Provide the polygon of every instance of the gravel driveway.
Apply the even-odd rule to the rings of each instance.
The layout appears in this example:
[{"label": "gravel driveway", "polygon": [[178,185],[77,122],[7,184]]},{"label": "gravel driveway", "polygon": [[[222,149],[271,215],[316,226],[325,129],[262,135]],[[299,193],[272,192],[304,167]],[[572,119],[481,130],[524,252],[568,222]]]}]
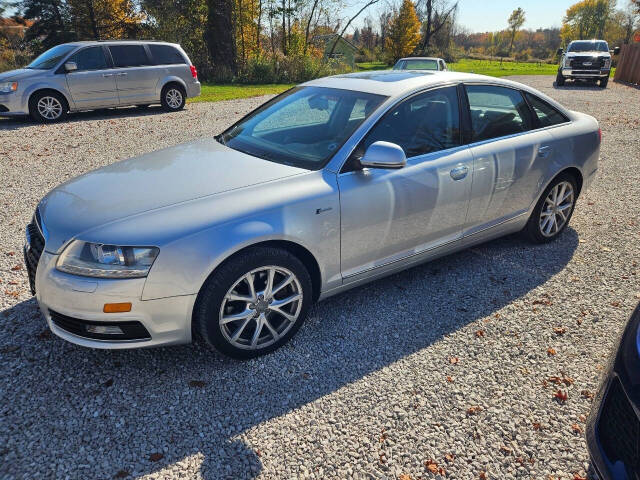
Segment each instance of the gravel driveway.
[{"label": "gravel driveway", "polygon": [[[582,87],[552,88],[552,77],[519,77],[573,109],[594,115],[604,129],[599,175],[591,190],[581,196],[570,227],[555,244],[531,247],[515,236],[492,242],[356,289],[318,304],[293,342],[269,356],[244,363],[214,356],[201,345],[134,351],[100,351],[74,346],[50,334],[29,292],[21,255],[24,229],[39,199],[52,187],[73,176],[111,162],[195,138],[213,134],[267,98],[191,105],[182,113],[127,110],[73,115],[69,122],[47,127],[20,120],[0,121],[0,478],[304,478],[398,478],[497,479],[571,479],[588,471],[588,458],[582,431],[603,363],[640,295],[640,107],[640,90],[612,83],[605,89]],[[552,399],[557,389],[569,394],[565,403]]]}]

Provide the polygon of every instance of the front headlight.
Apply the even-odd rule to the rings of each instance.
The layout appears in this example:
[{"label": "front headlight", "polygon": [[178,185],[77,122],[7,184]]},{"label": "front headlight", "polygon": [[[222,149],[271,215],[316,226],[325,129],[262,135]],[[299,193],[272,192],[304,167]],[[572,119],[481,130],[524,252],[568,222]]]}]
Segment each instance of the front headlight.
[{"label": "front headlight", "polygon": [[604,68],[610,68],[611,64],[611,59],[609,58],[605,58],[604,63]]},{"label": "front headlight", "polygon": [[7,93],[14,92],[16,91],[18,87],[18,83],[16,82],[1,82],[0,85],[0,92],[3,93]]},{"label": "front headlight", "polygon": [[58,259],[56,267],[59,271],[76,275],[105,278],[135,278],[146,277],[159,252],[158,247],[115,246],[117,245],[98,244],[75,240],[65,249]]},{"label": "front headlight", "polygon": [[571,60],[573,60],[569,57],[565,57],[564,62],[564,66],[566,67],[570,67],[571,65]]}]

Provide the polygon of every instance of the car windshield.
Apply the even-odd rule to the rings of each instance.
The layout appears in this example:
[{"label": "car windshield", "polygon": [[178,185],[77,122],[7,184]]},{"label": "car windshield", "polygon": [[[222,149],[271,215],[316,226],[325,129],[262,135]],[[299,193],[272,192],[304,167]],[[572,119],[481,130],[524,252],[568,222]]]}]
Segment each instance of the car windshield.
[{"label": "car windshield", "polygon": [[411,60],[404,60],[405,63],[403,67],[399,67],[408,70],[438,70],[438,65],[437,60],[431,59],[413,59]]},{"label": "car windshield", "polygon": [[34,69],[47,70],[53,68],[69,53],[77,47],[73,45],[59,45],[48,50],[39,56],[25,68]]},{"label": "car windshield", "polygon": [[255,110],[216,138],[221,143],[231,148],[266,160],[312,170],[321,169],[350,136],[362,123],[387,97],[356,91],[319,87],[295,87]]},{"label": "car windshield", "polygon": [[582,52],[595,51],[608,52],[608,46],[606,42],[602,41],[577,41],[570,44],[567,50],[569,52]]}]

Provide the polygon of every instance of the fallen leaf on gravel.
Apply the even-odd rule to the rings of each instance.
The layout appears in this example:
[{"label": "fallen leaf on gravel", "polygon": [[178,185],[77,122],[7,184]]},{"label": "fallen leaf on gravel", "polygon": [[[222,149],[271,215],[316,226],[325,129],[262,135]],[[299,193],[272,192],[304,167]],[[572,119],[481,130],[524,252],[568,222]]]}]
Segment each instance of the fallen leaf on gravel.
[{"label": "fallen leaf on gravel", "polygon": [[509,456],[512,452],[512,449],[508,447],[503,445],[504,446],[501,446],[499,450],[504,453],[508,454]]},{"label": "fallen leaf on gravel", "polygon": [[435,474],[439,473],[438,472],[438,467],[436,462],[432,460],[428,460],[424,462],[424,466],[431,472]]},{"label": "fallen leaf on gravel", "polygon": [[45,329],[37,335],[37,338],[41,340],[46,340],[50,338],[51,338],[51,332],[49,329]]},{"label": "fallen leaf on gravel", "polygon": [[6,294],[15,298],[18,298],[19,296],[19,292],[17,291],[13,291],[5,290],[5,294]]},{"label": "fallen leaf on gravel", "polygon": [[451,376],[447,376],[447,382],[451,383],[453,382],[453,378]]},{"label": "fallen leaf on gravel", "polygon": [[486,472],[482,471],[481,473],[480,471],[479,478],[481,480],[487,480],[488,476],[487,476]]},{"label": "fallen leaf on gravel", "polygon": [[202,388],[206,386],[206,382],[201,380],[192,380],[189,382],[189,386],[192,387],[198,388]]},{"label": "fallen leaf on gravel", "polygon": [[459,362],[459,358],[457,357],[450,357],[449,361],[451,365],[452,364],[457,364]]},{"label": "fallen leaf on gravel", "polygon": [[568,398],[568,396],[567,392],[560,390],[559,390],[554,393],[553,397],[562,403],[566,402]]},{"label": "fallen leaf on gravel", "polygon": [[582,429],[579,425],[574,423],[571,427],[573,432],[577,434],[581,434],[582,433]]},{"label": "fallen leaf on gravel", "polygon": [[482,410],[482,407],[478,406],[472,406],[467,409],[467,415],[474,415]]},{"label": "fallen leaf on gravel", "polygon": [[398,480],[412,480],[412,477],[410,475],[406,474],[400,474],[398,478]]},{"label": "fallen leaf on gravel", "polygon": [[149,456],[149,460],[155,462],[156,462],[162,459],[165,456],[161,453],[153,453]]},{"label": "fallen leaf on gravel", "polygon": [[557,384],[561,384],[563,383],[568,386],[574,383],[574,381],[572,378],[564,376],[562,377],[557,376],[553,376],[548,378],[548,380],[553,383]]},{"label": "fallen leaf on gravel", "polygon": [[485,333],[484,330],[477,330],[475,333],[476,337],[484,337]]},{"label": "fallen leaf on gravel", "polygon": [[611,306],[616,307],[620,307],[621,305],[622,304],[618,301],[614,301],[610,303]]},{"label": "fallen leaf on gravel", "polygon": [[547,350],[548,355],[553,356],[557,353],[555,349],[551,347],[550,346]]},{"label": "fallen leaf on gravel", "polygon": [[535,305],[544,305],[548,306],[552,305],[552,301],[546,298],[542,299],[540,299],[534,300],[532,304]]},{"label": "fallen leaf on gravel", "polygon": [[533,424],[533,428],[535,431],[539,431],[543,429],[543,428],[542,424],[538,422],[534,422]]},{"label": "fallen leaf on gravel", "polygon": [[445,454],[445,459],[449,462],[453,462],[455,458],[455,455],[453,454]]},{"label": "fallen leaf on gravel", "polygon": [[8,256],[14,256],[15,254],[15,252],[14,251],[10,251],[5,254]]},{"label": "fallen leaf on gravel", "polygon": [[115,474],[114,478],[119,479],[128,477],[130,474],[128,471],[124,470],[120,470]]},{"label": "fallen leaf on gravel", "polygon": [[594,393],[586,389],[581,391],[581,395],[585,398],[591,399],[594,397]]},{"label": "fallen leaf on gravel", "polygon": [[22,265],[20,264],[18,264],[11,268],[12,271],[18,271],[22,269]]},{"label": "fallen leaf on gravel", "polygon": [[574,480],[588,480],[587,478],[580,475],[576,473],[575,472],[573,479]]},{"label": "fallen leaf on gravel", "polygon": [[261,457],[262,456],[262,452],[258,449],[257,448],[255,452],[258,457]]},{"label": "fallen leaf on gravel", "polygon": [[562,327],[554,327],[553,329],[554,333],[558,335],[563,335],[565,332],[566,334],[566,328]]}]

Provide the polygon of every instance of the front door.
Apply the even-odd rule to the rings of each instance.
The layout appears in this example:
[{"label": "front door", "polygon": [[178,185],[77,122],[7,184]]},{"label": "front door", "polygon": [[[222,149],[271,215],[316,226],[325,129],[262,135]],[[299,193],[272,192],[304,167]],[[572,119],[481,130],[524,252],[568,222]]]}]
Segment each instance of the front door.
[{"label": "front door", "polygon": [[467,212],[471,188],[472,155],[468,148],[461,144],[457,89],[453,86],[428,91],[411,97],[390,110],[369,132],[353,154],[360,157],[369,145],[376,141],[388,141],[401,146],[408,158],[406,167],[396,170],[372,169],[345,171],[338,178],[341,207],[341,270],[346,283],[385,269],[393,264],[427,252],[439,246],[460,240]]},{"label": "front door", "polygon": [[81,110],[113,106],[117,106],[119,102],[114,72],[110,69],[102,46],[84,48],[70,57],[68,62],[75,62],[78,68],[76,71],[66,73],[66,80],[76,110]]}]

